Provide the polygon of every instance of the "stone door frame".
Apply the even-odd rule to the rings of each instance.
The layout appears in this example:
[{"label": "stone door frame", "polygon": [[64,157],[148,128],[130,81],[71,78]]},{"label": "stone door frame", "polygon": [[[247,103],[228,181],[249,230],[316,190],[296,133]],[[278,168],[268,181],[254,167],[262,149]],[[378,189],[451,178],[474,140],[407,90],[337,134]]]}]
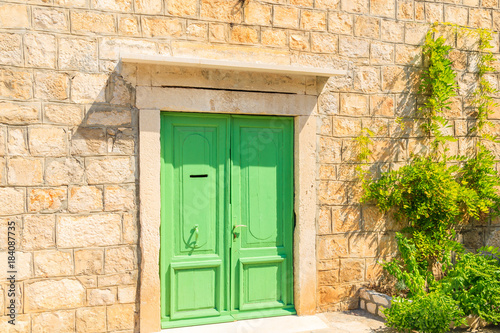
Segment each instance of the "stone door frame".
[{"label": "stone door frame", "polygon": [[159,277],[161,189],[160,182],[161,154],[160,133],[160,111],[198,112],[286,116],[294,116],[294,210],[296,218],[294,234],[294,303],[298,315],[315,314],[317,293],[316,248],[316,214],[317,206],[316,183],[316,135],[317,95],[296,94],[269,92],[255,92],[205,88],[136,86],[136,105],[139,109],[139,214],[140,228],[139,239],[141,256],[139,277],[140,301],[140,332],[145,333],[161,331],[160,277]]}]

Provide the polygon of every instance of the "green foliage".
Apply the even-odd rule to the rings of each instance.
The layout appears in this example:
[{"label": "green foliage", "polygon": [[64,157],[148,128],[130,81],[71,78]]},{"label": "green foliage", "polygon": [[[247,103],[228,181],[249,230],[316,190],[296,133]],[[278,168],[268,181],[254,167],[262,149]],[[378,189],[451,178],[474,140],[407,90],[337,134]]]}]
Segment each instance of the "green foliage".
[{"label": "green foliage", "polygon": [[399,297],[393,297],[391,308],[383,310],[386,317],[386,325],[394,328],[401,332],[410,332],[417,331],[421,333],[443,333],[448,331],[452,322],[457,326],[465,323],[463,311],[459,307],[456,301],[449,296],[440,292],[432,292],[416,297],[411,300]]},{"label": "green foliage", "polygon": [[475,315],[480,317],[488,322],[495,323],[500,323],[500,263],[499,259],[500,251],[498,248],[490,247],[485,247],[478,250],[480,254],[467,253],[460,256],[453,268],[448,272],[447,276],[440,281],[440,290],[447,295],[451,295],[454,299],[464,311],[466,315]]}]

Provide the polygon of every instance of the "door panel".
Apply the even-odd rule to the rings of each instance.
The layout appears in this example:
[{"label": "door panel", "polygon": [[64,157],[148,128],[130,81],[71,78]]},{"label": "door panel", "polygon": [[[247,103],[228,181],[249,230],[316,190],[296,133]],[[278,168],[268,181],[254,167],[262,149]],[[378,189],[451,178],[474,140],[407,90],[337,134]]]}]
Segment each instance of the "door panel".
[{"label": "door panel", "polygon": [[228,321],[241,318],[251,318],[294,313],[292,261],[293,204],[293,122],[292,118],[169,113],[162,113],[162,211],[160,269],[162,289],[162,328]]},{"label": "door panel", "polygon": [[231,154],[232,170],[231,177],[232,189],[231,193],[233,226],[242,225],[234,230],[231,265],[232,271],[232,310],[246,311],[257,310],[259,314],[265,313],[266,309],[283,308],[293,304],[292,293],[292,237],[293,227],[292,166],[293,162],[292,145],[292,130],[293,122],[291,118],[234,116],[232,123],[232,145]]},{"label": "door panel", "polygon": [[225,230],[227,222],[228,194],[228,137],[229,121],[227,117],[205,117],[197,115],[176,115],[168,114],[162,116],[162,201],[161,260],[160,269],[162,284],[162,316],[165,322],[178,319],[195,318],[220,317],[227,308],[228,295],[226,286],[228,282],[227,253]]}]

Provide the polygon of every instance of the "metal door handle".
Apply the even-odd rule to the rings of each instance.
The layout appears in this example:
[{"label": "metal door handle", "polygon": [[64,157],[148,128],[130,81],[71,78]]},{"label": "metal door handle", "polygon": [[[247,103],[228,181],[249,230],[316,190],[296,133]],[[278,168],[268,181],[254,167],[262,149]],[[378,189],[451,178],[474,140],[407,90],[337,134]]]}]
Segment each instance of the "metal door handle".
[{"label": "metal door handle", "polygon": [[234,226],[233,227],[233,240],[236,239],[237,235],[236,230],[235,232],[236,228],[241,227],[247,227],[247,225],[236,225]]}]

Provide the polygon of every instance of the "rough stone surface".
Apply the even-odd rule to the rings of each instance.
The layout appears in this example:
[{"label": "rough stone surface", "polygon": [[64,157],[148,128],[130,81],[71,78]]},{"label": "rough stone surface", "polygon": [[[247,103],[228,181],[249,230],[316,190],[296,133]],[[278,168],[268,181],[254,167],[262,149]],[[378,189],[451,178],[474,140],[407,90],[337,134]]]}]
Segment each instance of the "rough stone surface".
[{"label": "rough stone surface", "polygon": [[106,330],[106,307],[94,307],[80,308],[76,310],[76,328],[77,332],[83,332],[87,333],[96,332],[101,332]]},{"label": "rough stone surface", "polygon": [[[85,299],[85,289],[81,283],[75,279],[66,278],[59,280],[42,280],[26,284],[25,287],[26,298],[25,309],[28,311],[35,311],[54,310],[64,308],[73,308],[83,306]],[[60,296],[64,294],[64,298]]]},{"label": "rough stone surface", "polygon": [[69,311],[63,311],[47,312],[38,314],[34,314],[32,318],[32,332],[35,333],[51,332],[56,333],[60,333],[73,332],[75,325],[75,313],[74,309]]},{"label": "rough stone surface", "polygon": [[57,244],[60,248],[78,247],[101,246],[119,244],[121,237],[121,219],[119,215],[115,214],[101,214],[99,215],[76,215],[60,216],[57,223],[57,231],[58,235]]},{"label": "rough stone surface", "polygon": [[31,188],[28,193],[28,208],[30,212],[56,212],[61,210],[65,207],[67,199],[67,192],[66,188]]},{"label": "rough stone surface", "polygon": [[21,241],[22,248],[26,250],[34,250],[49,249],[55,247],[55,216],[47,215],[26,215],[24,218],[24,228]]},{"label": "rough stone surface", "polygon": [[88,250],[75,250],[74,254],[75,260],[75,274],[80,275],[90,275],[94,274],[98,275],[103,273],[103,260],[104,252],[101,250]]},{"label": "rough stone surface", "polygon": [[73,257],[71,251],[39,251],[34,253],[34,273],[36,277],[43,277],[66,276],[73,274]]}]

